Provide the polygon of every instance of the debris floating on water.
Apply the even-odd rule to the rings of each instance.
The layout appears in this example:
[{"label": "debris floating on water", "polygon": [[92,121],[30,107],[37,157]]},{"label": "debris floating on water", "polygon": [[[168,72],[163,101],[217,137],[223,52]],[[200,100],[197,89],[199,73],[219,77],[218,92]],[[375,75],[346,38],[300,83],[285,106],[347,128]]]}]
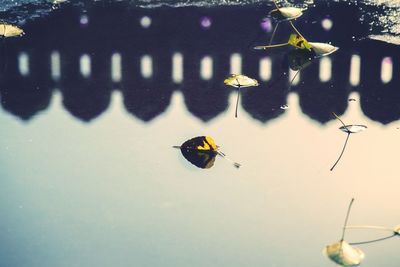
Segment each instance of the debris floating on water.
[{"label": "debris floating on water", "polygon": [[282,105],[279,107],[283,110],[285,110],[289,108],[289,106],[285,104],[283,105]]},{"label": "debris floating on water", "polygon": [[347,223],[352,205],[354,201],[354,197],[350,202],[347,212],[343,228],[342,235],[341,239],[339,241],[332,244],[328,245],[324,248],[323,253],[325,255],[334,262],[342,266],[347,267],[358,266],[365,257],[365,254],[359,248],[353,247],[348,243],[344,239]]},{"label": "debris floating on water", "polygon": [[236,105],[235,112],[235,116],[237,119],[237,114],[238,106],[240,95],[240,89],[244,87],[247,87],[258,86],[259,84],[257,80],[241,74],[231,74],[229,77],[224,80],[224,84],[230,86],[237,88],[238,88],[237,100]]},{"label": "debris floating on water", "polygon": [[2,23],[0,23],[0,36],[7,37],[16,37],[21,36],[25,34],[23,30],[20,28],[14,25]]},{"label": "debris floating on water", "polygon": [[219,150],[219,146],[216,145],[214,139],[209,136],[200,136],[192,138],[186,141],[180,146],[172,146],[175,148],[179,148],[182,154],[185,158],[194,165],[200,168],[206,169],[211,168],[214,164],[216,155],[218,155],[222,157],[231,162],[234,167],[238,168],[242,165],[235,162],[228,158],[224,153]]}]

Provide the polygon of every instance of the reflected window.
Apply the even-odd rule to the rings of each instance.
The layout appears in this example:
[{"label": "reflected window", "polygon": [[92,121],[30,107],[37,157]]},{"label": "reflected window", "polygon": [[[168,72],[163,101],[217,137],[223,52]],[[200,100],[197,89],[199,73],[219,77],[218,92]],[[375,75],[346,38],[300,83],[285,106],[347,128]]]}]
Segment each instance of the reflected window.
[{"label": "reflected window", "polygon": [[181,53],[177,52],[173,54],[172,61],[172,79],[174,83],[181,83],[183,80],[183,56]]},{"label": "reflected window", "polygon": [[261,58],[259,64],[259,76],[261,80],[266,81],[270,80],[272,75],[272,63],[270,58],[268,57],[263,57],[265,58]]},{"label": "reflected window", "polygon": [[120,82],[122,78],[121,59],[121,55],[118,53],[114,53],[111,58],[111,77],[113,82]]},{"label": "reflected window", "polygon": [[361,59],[359,55],[352,55],[350,65],[350,75],[349,79],[351,86],[355,86],[359,85],[360,81],[360,75]]},{"label": "reflected window", "polygon": [[80,23],[82,26],[86,26],[89,22],[89,18],[88,17],[85,13],[84,15],[81,15],[80,19]]},{"label": "reflected window", "polygon": [[230,62],[230,74],[241,74],[242,70],[242,57],[239,53],[235,53],[231,55]]},{"label": "reflected window", "polygon": [[381,64],[381,79],[383,83],[388,83],[392,80],[393,70],[393,62],[391,57],[384,57]]},{"label": "reflected window", "polygon": [[51,74],[51,76],[54,81],[58,81],[60,79],[61,75],[61,69],[60,56],[59,52],[55,51],[53,51],[50,56]]},{"label": "reflected window", "polygon": [[321,23],[322,26],[324,30],[328,31],[332,28],[333,24],[332,20],[328,18],[326,18],[322,20]]},{"label": "reflected window", "polygon": [[140,23],[143,28],[148,28],[150,27],[152,22],[151,18],[147,16],[143,16],[140,20]]},{"label": "reflected window", "polygon": [[90,77],[91,73],[91,59],[89,55],[87,54],[85,54],[81,56],[80,61],[80,73],[81,73],[83,77],[87,78]]},{"label": "reflected window", "polygon": [[142,77],[147,79],[152,77],[153,73],[153,66],[152,57],[148,55],[144,55],[143,57],[142,55],[140,66],[141,64],[141,71]]},{"label": "reflected window", "polygon": [[213,60],[210,56],[206,56],[201,60],[200,65],[200,75],[203,80],[209,80],[212,78],[213,74]]},{"label": "reflected window", "polygon": [[206,16],[202,17],[200,19],[200,24],[203,29],[209,29],[211,27],[212,23],[212,21],[210,17]]},{"label": "reflected window", "polygon": [[332,63],[331,58],[327,57],[324,57],[320,59],[319,70],[319,78],[321,82],[328,82],[330,79],[331,81],[332,71]]},{"label": "reflected window", "polygon": [[25,77],[26,76],[28,76],[30,72],[29,65],[29,57],[27,53],[23,52],[21,52],[18,57],[18,66],[20,74]]},{"label": "reflected window", "polygon": [[292,81],[292,85],[296,85],[299,84],[300,81],[301,71],[294,71],[290,69],[289,70],[289,83],[294,77],[293,83]]}]

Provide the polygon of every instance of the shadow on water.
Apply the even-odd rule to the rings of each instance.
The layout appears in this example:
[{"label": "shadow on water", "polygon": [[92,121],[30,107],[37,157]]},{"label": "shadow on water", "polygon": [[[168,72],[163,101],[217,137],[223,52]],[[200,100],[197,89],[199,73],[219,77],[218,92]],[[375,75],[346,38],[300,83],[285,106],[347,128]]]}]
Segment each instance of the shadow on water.
[{"label": "shadow on water", "polygon": [[[273,30],[267,32],[260,24],[272,8],[271,6],[260,6],[199,8],[195,7],[142,9],[133,7],[126,3],[93,2],[84,12],[79,6],[64,5],[44,17],[28,21],[23,27],[27,35],[20,38],[7,39],[1,42],[1,61],[0,83],[1,105],[7,111],[24,120],[28,120],[48,107],[51,100],[52,92],[56,87],[61,92],[64,106],[74,117],[86,122],[93,120],[108,109],[112,90],[121,90],[126,111],[147,123],[164,112],[170,104],[172,93],[178,90],[182,92],[188,110],[203,121],[208,122],[227,109],[229,96],[232,91],[223,85],[224,78],[232,72],[240,72],[261,81],[258,89],[243,91],[242,106],[255,119],[264,123],[278,117],[285,112],[278,107],[286,103],[289,84],[287,48],[274,51],[255,51],[250,48],[252,44],[266,44]],[[360,93],[361,107],[365,115],[374,120],[386,124],[400,119],[399,63],[397,46],[367,39],[356,42],[354,37],[365,37],[368,33],[368,26],[359,23],[359,8],[347,3],[318,3],[316,7],[311,7],[295,23],[310,39],[323,42],[331,42],[340,47],[338,52],[315,62],[300,72],[300,82],[289,89],[298,93],[302,112],[309,117],[323,124],[333,119],[331,113],[343,114],[347,108],[349,92],[356,91]],[[349,82],[352,62],[356,56],[361,60],[359,82]],[[281,24],[273,42],[286,41],[291,28]],[[391,69],[392,76],[381,79],[381,69],[383,65]],[[331,29],[325,30],[321,25],[321,21],[328,18],[333,22]],[[325,78],[321,78],[321,70],[326,72]]]}]

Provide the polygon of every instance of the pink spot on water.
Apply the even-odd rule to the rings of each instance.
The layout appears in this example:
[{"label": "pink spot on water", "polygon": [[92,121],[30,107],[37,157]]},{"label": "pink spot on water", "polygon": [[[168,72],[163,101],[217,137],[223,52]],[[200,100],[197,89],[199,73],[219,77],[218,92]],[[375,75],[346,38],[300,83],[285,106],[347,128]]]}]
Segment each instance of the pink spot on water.
[{"label": "pink spot on water", "polygon": [[383,60],[383,64],[385,64],[392,65],[393,63],[393,61],[391,57],[385,57]]},{"label": "pink spot on water", "polygon": [[201,17],[200,22],[201,27],[205,29],[207,29],[211,27],[212,23],[212,21],[210,17],[204,16],[205,17]]},{"label": "pink spot on water", "polygon": [[262,29],[267,32],[270,32],[272,29],[272,24],[270,19],[268,18],[266,18],[262,20],[260,24],[261,29]]},{"label": "pink spot on water", "polygon": [[82,15],[80,19],[80,24],[84,26],[85,26],[89,23],[89,19],[87,15]]}]

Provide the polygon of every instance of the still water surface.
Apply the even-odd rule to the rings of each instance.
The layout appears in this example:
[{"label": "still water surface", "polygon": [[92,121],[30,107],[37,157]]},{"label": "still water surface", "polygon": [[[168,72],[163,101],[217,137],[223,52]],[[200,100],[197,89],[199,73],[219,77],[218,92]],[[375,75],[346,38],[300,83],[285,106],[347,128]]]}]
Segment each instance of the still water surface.
[{"label": "still water surface", "polygon": [[[80,8],[64,5],[39,18],[29,18],[26,23],[26,36],[3,43],[2,97],[0,117],[0,266],[322,266],[335,266],[321,254],[324,246],[339,240],[347,205],[353,196],[356,200],[348,223],[393,226],[400,223],[398,153],[400,145],[398,90],[398,46],[376,41],[354,41],[351,36],[366,37],[371,29],[361,24],[346,32],[342,26],[331,34],[327,33],[308,14],[298,25],[314,39],[324,38],[341,47],[332,57],[332,79],[326,83],[319,81],[319,60],[300,73],[300,82],[287,93],[287,75],[280,78],[287,69],[284,56],[289,48],[262,54],[242,46],[266,42],[271,32],[263,32],[259,25],[270,6],[246,6],[246,15],[236,22],[244,27],[237,33],[218,27],[218,21],[235,20],[232,14],[242,14],[241,8],[159,9],[116,8],[111,4],[92,7],[84,12],[89,18],[89,24],[83,23]],[[171,147],[197,135],[211,135],[230,158],[242,164],[240,169],[233,168],[228,161],[218,157],[212,169],[200,170],[184,159],[179,151]],[[267,54],[273,61],[272,79],[261,82],[261,86],[244,90],[238,118],[234,118],[236,92],[223,86],[221,79],[229,73],[231,53],[241,54],[243,72],[259,79],[258,61]],[[396,237],[385,241],[359,246],[367,254],[363,266],[398,267],[400,239]],[[348,124],[365,124],[368,130],[351,136],[345,154],[334,171],[328,171],[339,154],[347,135],[338,129],[342,125],[330,115],[333,110]],[[197,78],[200,67],[195,61],[209,54],[215,59],[214,77],[206,82]],[[170,66],[173,53],[182,52],[184,64],[182,81],[171,82],[173,71]],[[353,54],[362,56],[360,84],[349,84],[350,61]],[[154,77],[149,80],[139,78],[141,55],[153,55]],[[346,233],[348,242],[364,241],[385,236],[380,232],[353,230]],[[141,32],[140,25],[131,35],[125,26],[134,22],[138,25],[143,15],[153,19],[149,34]],[[111,80],[111,55],[120,53],[122,60],[122,78]],[[391,57],[393,76],[387,84],[381,81],[381,62],[384,57]],[[174,27],[175,35],[156,29],[163,26],[156,18],[169,18],[170,14],[181,17],[167,27]],[[91,76],[85,80],[79,60],[86,53],[92,60]],[[342,14],[340,5],[326,8],[320,2],[321,15],[328,10],[335,26],[341,24],[334,19]],[[115,34],[101,22],[106,10],[120,28]],[[19,58],[21,51],[29,56],[30,74],[24,77]],[[212,18],[217,28],[208,31],[197,26],[203,16]],[[50,57],[55,50],[60,56],[60,78],[55,73]],[[276,40],[285,39],[288,29],[283,26]],[[201,34],[205,31],[211,34],[193,38],[192,32]],[[111,38],[103,38],[104,30],[103,25]],[[290,108],[283,110],[278,107],[285,103]],[[58,35],[56,26],[65,27]]]}]

